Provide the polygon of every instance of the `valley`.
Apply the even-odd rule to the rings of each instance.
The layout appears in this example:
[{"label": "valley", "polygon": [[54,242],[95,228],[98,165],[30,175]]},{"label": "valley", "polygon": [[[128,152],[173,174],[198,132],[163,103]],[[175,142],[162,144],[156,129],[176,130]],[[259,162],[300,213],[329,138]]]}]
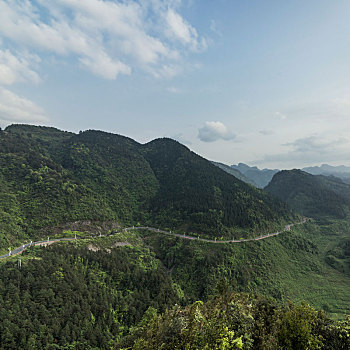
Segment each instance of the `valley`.
[{"label": "valley", "polygon": [[[350,186],[337,179],[313,175],[297,170],[276,172],[265,189],[260,189],[237,178],[224,167],[213,164],[177,142],[169,139],[157,139],[143,145],[123,136],[91,130],[77,134],[64,132],[53,128],[13,125],[0,132],[0,197],[0,252],[0,305],[10,305],[11,313],[2,315],[0,343],[11,349],[20,346],[16,339],[22,339],[21,347],[51,348],[55,344],[62,349],[72,345],[76,348],[116,348],[151,349],[163,334],[162,322],[178,323],[183,314],[189,327],[191,311],[206,313],[201,325],[223,342],[230,337],[233,348],[264,349],[288,343],[289,335],[281,333],[279,325],[283,323],[288,330],[290,315],[300,313],[296,320],[308,320],[307,341],[315,341],[315,346],[325,341],[345,349],[348,343],[339,340],[339,334],[347,331],[346,315],[350,313],[349,220]],[[168,324],[177,342],[189,328],[173,328]],[[217,319],[217,306],[223,307],[225,320]],[[154,325],[153,333],[143,327],[146,321]],[[224,333],[225,322],[230,322],[231,333]],[[22,327],[30,327],[30,332],[20,336]],[[215,318],[219,328],[210,328]],[[206,341],[194,335],[193,341]],[[232,310],[224,305],[236,305]]]}]

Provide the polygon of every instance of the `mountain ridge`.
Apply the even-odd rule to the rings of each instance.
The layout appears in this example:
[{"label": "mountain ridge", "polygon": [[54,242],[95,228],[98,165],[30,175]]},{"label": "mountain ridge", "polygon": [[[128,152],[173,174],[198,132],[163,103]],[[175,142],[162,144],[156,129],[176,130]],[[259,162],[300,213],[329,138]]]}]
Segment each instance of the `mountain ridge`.
[{"label": "mountain ridge", "polygon": [[296,168],[292,170],[284,170],[276,173],[269,184],[264,189],[284,201],[294,209],[303,215],[318,218],[332,217],[342,219],[346,218],[350,210],[350,185],[335,177],[320,175],[312,175]]},{"label": "mountain ridge", "polygon": [[217,166],[221,169],[232,175],[246,183],[250,184],[256,187],[258,187],[258,185],[252,180],[247,177],[239,171],[239,170],[232,167],[223,163],[212,161],[213,164]]},{"label": "mountain ridge", "polygon": [[237,165],[231,165],[232,168],[237,170],[241,172],[242,174],[255,183],[257,187],[262,188],[264,188],[271,180],[274,174],[278,172],[280,170],[276,169],[268,169],[266,168],[261,170],[256,166],[248,166],[248,165],[244,163],[240,163]]},{"label": "mountain ridge", "polygon": [[13,125],[0,132],[0,175],[2,179],[1,194],[6,199],[0,213],[0,218],[6,225],[6,231],[22,237],[39,231],[44,227],[54,226],[66,222],[80,220],[106,221],[116,220],[125,225],[141,222],[146,225],[158,225],[166,229],[178,229],[184,232],[195,232],[211,235],[215,232],[230,236],[235,232],[244,228],[245,231],[270,228],[277,223],[282,224],[292,220],[293,215],[286,206],[266,193],[251,186],[228,174],[175,140],[164,138],[156,139],[145,144],[141,144],[128,137],[101,131],[89,130],[77,134],[65,132],[54,128],[23,125]]}]

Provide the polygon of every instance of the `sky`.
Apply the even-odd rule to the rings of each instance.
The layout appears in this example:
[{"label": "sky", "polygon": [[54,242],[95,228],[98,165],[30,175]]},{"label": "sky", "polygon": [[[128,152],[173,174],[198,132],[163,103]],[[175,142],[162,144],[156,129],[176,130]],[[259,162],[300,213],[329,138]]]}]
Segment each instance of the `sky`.
[{"label": "sky", "polygon": [[174,138],[205,158],[229,164],[245,163],[263,168],[289,169],[326,163],[333,165],[350,165],[350,1],[317,0],[101,0],[0,0],[0,127],[18,123],[52,126],[74,132],[91,128],[124,135],[143,143],[159,137]]}]

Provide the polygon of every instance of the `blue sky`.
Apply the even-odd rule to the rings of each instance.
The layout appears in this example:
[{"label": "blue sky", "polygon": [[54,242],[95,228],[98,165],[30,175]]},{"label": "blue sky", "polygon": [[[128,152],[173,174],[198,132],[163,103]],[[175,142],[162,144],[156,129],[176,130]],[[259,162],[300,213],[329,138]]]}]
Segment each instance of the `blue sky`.
[{"label": "blue sky", "polygon": [[165,136],[177,139],[204,157],[229,164],[244,162],[261,167],[294,168],[325,163],[350,165],[350,5],[349,1],[319,0],[249,0],[141,0],[137,1],[95,0],[0,0],[0,127],[15,123],[27,123],[52,126],[71,131],[97,129],[122,134],[143,142]]}]

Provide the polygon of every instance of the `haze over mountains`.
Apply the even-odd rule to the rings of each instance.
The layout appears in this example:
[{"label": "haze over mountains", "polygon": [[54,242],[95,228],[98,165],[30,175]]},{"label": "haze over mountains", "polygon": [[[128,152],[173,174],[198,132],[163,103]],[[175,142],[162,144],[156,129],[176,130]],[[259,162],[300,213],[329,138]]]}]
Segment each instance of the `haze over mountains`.
[{"label": "haze over mountains", "polygon": [[331,166],[327,164],[322,164],[321,166],[317,166],[307,167],[303,168],[302,170],[309,173],[313,175],[320,175],[333,176],[337,177],[341,179],[345,182],[350,183],[350,167],[342,165],[338,166]]},{"label": "haze over mountains", "polygon": [[242,173],[244,172],[239,171],[239,170],[222,163],[218,162],[212,161],[212,163],[228,173],[243,181],[244,182],[248,183],[256,187],[258,187],[256,183],[250,178],[249,178]]},{"label": "haze over mountains", "polygon": [[[242,180],[249,183],[254,184],[256,187],[263,188],[268,185],[272,178],[276,173],[280,171],[279,169],[260,169],[256,166],[250,166],[244,163],[240,163],[237,165],[231,165],[231,169],[232,168],[239,171],[245,177],[241,177]],[[303,171],[313,175],[318,175],[333,176],[341,179],[345,182],[350,183],[350,167],[342,165],[338,166],[331,166],[327,164],[322,164],[321,166],[317,166],[305,167],[300,170],[304,170]],[[223,167],[224,171],[228,169]],[[235,175],[234,173],[231,174]]]},{"label": "haze over mountains", "polygon": [[273,169],[264,169],[260,170],[258,167],[254,166],[249,166],[243,163],[239,163],[238,165],[231,165],[232,168],[237,170],[239,171],[256,184],[256,186],[260,188],[264,188],[271,180],[274,174],[278,172],[280,170],[276,169],[272,170]]}]

